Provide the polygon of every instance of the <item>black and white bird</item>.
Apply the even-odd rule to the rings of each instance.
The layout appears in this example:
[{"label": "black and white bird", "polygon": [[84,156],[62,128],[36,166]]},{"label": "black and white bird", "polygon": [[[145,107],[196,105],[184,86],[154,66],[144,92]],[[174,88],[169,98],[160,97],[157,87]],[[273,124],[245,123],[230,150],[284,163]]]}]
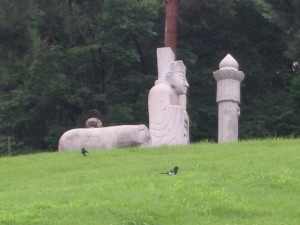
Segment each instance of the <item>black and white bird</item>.
[{"label": "black and white bird", "polygon": [[173,169],[167,172],[160,173],[163,174],[172,175],[176,175],[178,171],[179,167],[177,166],[176,165]]},{"label": "black and white bird", "polygon": [[300,66],[298,62],[296,60],[294,63],[293,61],[292,67],[292,71],[295,72],[298,70],[299,70]]},{"label": "black and white bird", "polygon": [[81,151],[84,156],[87,156],[88,155],[88,151],[84,148],[82,148]]}]

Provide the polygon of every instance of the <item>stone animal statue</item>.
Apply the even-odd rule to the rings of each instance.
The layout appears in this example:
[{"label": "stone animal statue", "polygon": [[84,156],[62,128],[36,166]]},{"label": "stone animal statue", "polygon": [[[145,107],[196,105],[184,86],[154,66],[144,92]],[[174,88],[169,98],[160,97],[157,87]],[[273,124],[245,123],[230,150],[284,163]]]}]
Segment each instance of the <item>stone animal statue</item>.
[{"label": "stone animal statue", "polygon": [[142,147],[146,147],[151,146],[151,136],[149,131],[146,126],[141,124],[142,125],[123,125],[89,129],[91,128],[82,128],[72,129],[64,133],[60,138],[58,147],[59,151],[77,151],[83,148],[88,149],[93,149],[97,150],[102,149],[118,148],[134,146]]},{"label": "stone animal statue", "polygon": [[102,117],[101,113],[97,110],[95,109],[91,109],[93,110],[89,110],[86,114],[86,118],[85,127],[88,128],[98,128],[103,127]]}]

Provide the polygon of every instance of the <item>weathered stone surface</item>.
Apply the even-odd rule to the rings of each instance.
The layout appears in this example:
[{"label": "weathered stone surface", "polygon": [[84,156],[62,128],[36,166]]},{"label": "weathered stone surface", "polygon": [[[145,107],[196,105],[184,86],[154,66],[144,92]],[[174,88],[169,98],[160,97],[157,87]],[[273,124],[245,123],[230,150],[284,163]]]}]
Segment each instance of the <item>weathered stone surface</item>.
[{"label": "weathered stone surface", "polygon": [[239,67],[239,65],[237,61],[229,54],[227,54],[220,63],[219,65],[219,69],[222,70],[234,70],[238,71]]},{"label": "weathered stone surface", "polygon": [[157,49],[158,79],[155,83],[155,86],[150,90],[148,98],[149,124],[149,129],[151,134],[152,144],[153,146],[166,145],[181,145],[189,143],[189,118],[186,109],[186,95],[189,85],[186,79],[186,69],[182,61],[174,61],[174,55],[171,49],[167,47]]},{"label": "weathered stone surface", "polygon": [[99,128],[92,128],[94,129],[87,128],[83,128],[73,129],[66,132],[62,135],[59,141],[59,151],[69,151],[78,150],[82,148],[89,149],[100,149],[119,148],[132,146],[145,147],[151,146],[151,138],[150,133],[148,129],[145,125],[121,125],[119,126],[115,126]]},{"label": "weathered stone surface", "polygon": [[238,139],[238,118],[240,114],[240,109],[237,103],[238,102],[230,101],[222,101],[218,103],[218,142],[220,143],[224,142],[237,141]]},{"label": "weathered stone surface", "polygon": [[217,90],[216,101],[218,102],[226,100],[230,100],[235,101],[239,103],[240,101],[240,83],[238,80],[230,79],[222,79],[217,82]]},{"label": "weathered stone surface", "polygon": [[173,62],[175,61],[175,56],[171,48],[158,48],[157,51],[157,60],[158,76],[158,80],[165,80],[165,77],[169,71],[170,70],[169,65]]},{"label": "weathered stone surface", "polygon": [[103,127],[103,125],[101,121],[99,120],[101,119],[95,118],[88,118],[90,119],[86,120],[85,125],[86,128],[99,128]]},{"label": "weathered stone surface", "polygon": [[88,111],[85,116],[86,116],[86,120],[85,125],[86,128],[96,128],[103,127],[102,116],[102,114],[96,109],[92,109]]},{"label": "weathered stone surface", "polygon": [[217,95],[216,100],[218,104],[218,143],[233,141],[238,141],[238,120],[240,113],[240,109],[238,105],[240,102],[240,84],[243,80],[245,76],[243,72],[238,71],[239,66],[236,60],[229,54],[219,63],[219,70],[212,73],[217,82]]}]

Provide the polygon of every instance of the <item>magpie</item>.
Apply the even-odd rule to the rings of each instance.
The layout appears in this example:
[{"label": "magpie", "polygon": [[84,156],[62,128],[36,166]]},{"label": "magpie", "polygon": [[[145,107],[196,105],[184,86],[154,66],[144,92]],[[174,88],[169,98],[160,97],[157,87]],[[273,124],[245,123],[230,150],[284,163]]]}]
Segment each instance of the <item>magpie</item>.
[{"label": "magpie", "polygon": [[172,175],[176,175],[178,171],[179,167],[177,166],[176,165],[173,169],[167,172],[161,173],[162,174]]},{"label": "magpie", "polygon": [[298,70],[299,70],[300,66],[298,62],[293,62],[292,67],[292,71],[294,72]]},{"label": "magpie", "polygon": [[82,148],[81,151],[84,156],[87,156],[88,155],[88,151],[84,148]]}]

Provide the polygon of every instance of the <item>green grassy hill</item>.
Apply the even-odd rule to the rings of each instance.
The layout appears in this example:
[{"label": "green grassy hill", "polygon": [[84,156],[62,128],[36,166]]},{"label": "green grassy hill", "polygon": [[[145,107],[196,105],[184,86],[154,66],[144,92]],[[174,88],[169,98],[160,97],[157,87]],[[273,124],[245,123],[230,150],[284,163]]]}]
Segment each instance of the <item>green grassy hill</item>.
[{"label": "green grassy hill", "polygon": [[[0,225],[7,225],[103,225],[157,225],[240,224],[261,224],[266,225],[299,224],[300,218],[300,139],[289,140],[267,140],[247,141],[225,144],[201,143],[182,147],[165,147],[149,149],[138,149],[134,148],[111,151],[90,151],[89,157],[83,157],[80,152],[66,153],[45,153],[22,156],[0,158]],[[180,167],[179,173],[175,176],[164,175],[160,174],[176,165]]]}]

